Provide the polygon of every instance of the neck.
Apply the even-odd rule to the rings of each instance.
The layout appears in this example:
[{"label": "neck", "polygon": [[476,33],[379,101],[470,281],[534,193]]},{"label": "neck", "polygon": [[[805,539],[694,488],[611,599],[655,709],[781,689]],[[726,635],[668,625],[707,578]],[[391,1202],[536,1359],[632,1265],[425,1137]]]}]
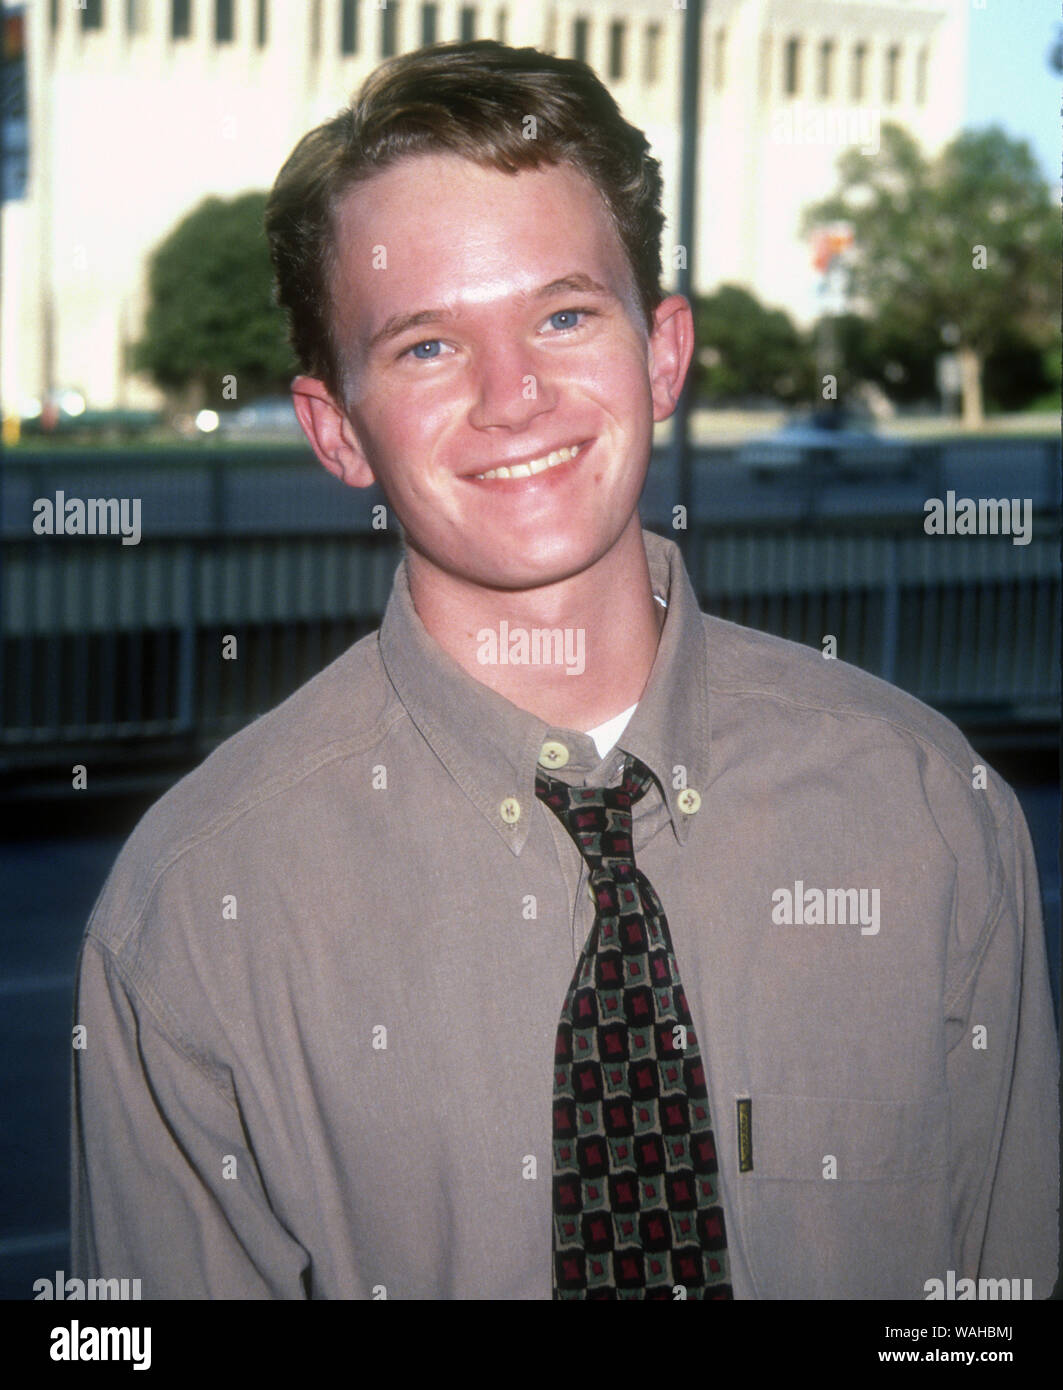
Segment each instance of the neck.
[{"label": "neck", "polygon": [[414,607],[429,634],[470,676],[553,726],[586,731],[624,711],[640,699],[655,658],[665,610],[654,600],[638,514],[608,554],[579,574],[539,588],[515,591],[481,588],[431,567],[415,552],[407,551],[407,570]]}]

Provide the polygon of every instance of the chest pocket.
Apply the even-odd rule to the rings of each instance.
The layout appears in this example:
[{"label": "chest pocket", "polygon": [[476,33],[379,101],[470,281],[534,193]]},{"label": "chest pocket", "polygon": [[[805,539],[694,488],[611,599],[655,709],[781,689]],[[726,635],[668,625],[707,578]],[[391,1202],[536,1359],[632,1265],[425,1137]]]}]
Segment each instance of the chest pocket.
[{"label": "chest pocket", "polygon": [[736,1217],[758,1298],[924,1298],[924,1282],[948,1266],[948,1096],[904,1103],[756,1093],[751,1099],[752,1171],[738,1173]]}]

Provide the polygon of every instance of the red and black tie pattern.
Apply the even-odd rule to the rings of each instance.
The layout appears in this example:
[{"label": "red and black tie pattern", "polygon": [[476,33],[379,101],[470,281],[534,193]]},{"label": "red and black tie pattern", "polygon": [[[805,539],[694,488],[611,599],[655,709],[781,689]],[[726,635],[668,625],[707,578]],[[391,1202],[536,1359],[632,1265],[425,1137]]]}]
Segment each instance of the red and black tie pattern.
[{"label": "red and black tie pattern", "polygon": [[565,998],[556,1039],[553,1114],[554,1299],[673,1299],[680,1284],[693,1299],[731,1299],[724,1219],[706,1085],[697,1039],[679,976],[664,910],[653,888],[634,862],[631,807],[652,784],[652,773],[629,756],[619,788],[575,787],[537,771],[536,792],[565,825],[587,864],[596,907],[594,923]]}]

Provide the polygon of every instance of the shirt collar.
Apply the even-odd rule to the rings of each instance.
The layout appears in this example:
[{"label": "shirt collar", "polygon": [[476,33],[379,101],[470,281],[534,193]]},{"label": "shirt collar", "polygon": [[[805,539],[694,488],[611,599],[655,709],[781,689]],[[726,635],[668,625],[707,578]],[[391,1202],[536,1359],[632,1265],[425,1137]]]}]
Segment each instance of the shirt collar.
[{"label": "shirt collar", "polygon": [[655,661],[639,704],[616,748],[602,760],[587,733],[556,727],[521,709],[467,674],[427,633],[413,605],[404,560],[398,568],[379,636],[381,657],[389,679],[410,718],[445,768],[514,853],[519,853],[529,833],[539,755],[545,742],[556,739],[569,751],[564,778],[578,783],[607,781],[621,753],[630,753],[646,764],[659,782],[677,839],[685,841],[691,817],[680,808],[684,789],[706,787],[709,768],[710,718],[704,623],[677,546],[668,539],[643,531],[653,591],[668,603]]}]

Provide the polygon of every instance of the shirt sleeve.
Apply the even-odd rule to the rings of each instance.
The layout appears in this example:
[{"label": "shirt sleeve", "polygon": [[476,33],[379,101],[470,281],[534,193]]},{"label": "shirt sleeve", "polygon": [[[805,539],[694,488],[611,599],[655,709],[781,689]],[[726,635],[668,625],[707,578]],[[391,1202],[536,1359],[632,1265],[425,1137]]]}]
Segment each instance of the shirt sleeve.
[{"label": "shirt sleeve", "polygon": [[72,1264],[76,1278],[139,1278],[144,1299],[300,1299],[308,1297],[310,1257],[274,1216],[244,1130],[236,1098],[190,1050],[169,1036],[145,1000],[137,994],[109,947],[89,935],[82,946],[74,1020],[84,1031],[75,1040],[72,1099]]},{"label": "shirt sleeve", "polygon": [[957,1276],[996,1280],[1031,1279],[1033,1298],[1048,1298],[1057,1276],[1059,1171],[1058,1047],[1049,984],[1037,871],[1025,819],[1013,793],[1005,787],[1006,815],[998,843],[1005,876],[997,907],[964,975],[945,1004],[950,1046],[947,1061],[954,1256]]}]

